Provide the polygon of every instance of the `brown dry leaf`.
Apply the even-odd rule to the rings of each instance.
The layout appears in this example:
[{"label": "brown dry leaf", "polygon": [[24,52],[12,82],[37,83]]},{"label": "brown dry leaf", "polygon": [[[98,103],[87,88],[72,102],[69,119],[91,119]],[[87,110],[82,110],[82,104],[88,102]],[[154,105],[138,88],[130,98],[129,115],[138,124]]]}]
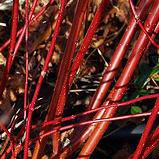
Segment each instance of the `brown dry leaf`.
[{"label": "brown dry leaf", "polygon": [[118,7],[118,11],[117,11],[116,15],[119,19],[122,23],[123,22],[128,23],[129,17],[129,4],[128,0],[120,0],[117,7]]},{"label": "brown dry leaf", "polygon": [[29,52],[31,52],[38,48],[38,47],[42,42],[46,42],[49,39],[53,32],[54,28],[55,27],[58,13],[58,9],[57,6],[53,6],[51,7],[50,7],[44,17],[37,23],[36,23],[33,25],[32,26],[36,31],[30,33],[29,44]]},{"label": "brown dry leaf", "polygon": [[6,65],[6,59],[0,51],[0,65]]},{"label": "brown dry leaf", "polygon": [[20,93],[24,93],[24,89],[25,79],[23,75],[20,75],[19,74],[9,77],[9,80],[7,82],[6,88],[3,93],[3,100],[1,102],[3,103],[1,103],[3,107],[7,107],[5,106],[9,103],[5,103],[8,102],[10,103],[11,101],[14,102],[17,100],[17,95],[22,94]]},{"label": "brown dry leaf", "polygon": [[70,140],[69,139],[72,134],[73,136],[74,128],[71,129],[66,131],[65,130],[62,134],[61,132],[61,139],[60,139],[62,144],[65,146],[68,144],[69,144]]},{"label": "brown dry leaf", "polygon": [[23,75],[17,74],[15,75],[10,77],[9,84],[9,85],[12,89],[17,90],[20,86],[21,88],[24,87],[25,81],[25,79]]},{"label": "brown dry leaf", "polygon": [[102,0],[93,0],[93,5],[94,3],[96,7],[97,5],[97,8],[100,4]]},{"label": "brown dry leaf", "polygon": [[[129,5],[128,0],[119,0],[116,6],[113,6],[111,10],[106,14],[105,15],[103,19],[104,24],[101,25],[97,32],[96,36],[94,36],[92,46],[94,48],[98,48],[102,45],[104,44],[108,45],[113,44],[113,40],[117,37],[124,27],[128,22],[129,18]],[[117,18],[123,25],[124,26],[118,25],[114,25],[115,22],[116,24]],[[100,37],[98,33],[98,31],[101,34]],[[94,13],[91,13],[87,16],[89,16]],[[90,20],[90,17],[89,18]]]},{"label": "brown dry leaf", "polygon": [[32,158],[30,157],[32,157],[32,153],[31,150],[28,150],[28,157]]},{"label": "brown dry leaf", "polygon": [[17,99],[17,98],[14,92],[12,91],[14,90],[10,90],[9,94],[10,92],[10,97],[11,101],[15,102]]},{"label": "brown dry leaf", "polygon": [[4,124],[2,125],[7,125],[10,120],[12,111],[11,106],[10,100],[6,98],[7,99],[2,99],[0,102],[0,108],[1,112],[0,119],[0,123]]},{"label": "brown dry leaf", "polygon": [[154,74],[150,76],[152,77],[150,78],[155,79],[159,79],[159,74],[157,73]]},{"label": "brown dry leaf", "polygon": [[92,45],[93,48],[97,48],[103,44],[104,42],[104,38],[102,38],[98,40],[96,39],[94,40],[97,40],[93,42]]},{"label": "brown dry leaf", "polygon": [[52,59],[53,63],[58,64],[60,60],[60,54],[56,52],[55,51],[52,57]]},{"label": "brown dry leaf", "polygon": [[129,4],[128,0],[119,0],[117,6],[113,6],[113,8],[109,11],[108,15],[107,13],[104,19],[105,24],[107,24],[110,20],[112,18],[116,17],[122,22],[127,23],[129,18]]},{"label": "brown dry leaf", "polygon": [[49,156],[45,155],[44,156],[43,155],[41,159],[48,159],[48,157]]}]

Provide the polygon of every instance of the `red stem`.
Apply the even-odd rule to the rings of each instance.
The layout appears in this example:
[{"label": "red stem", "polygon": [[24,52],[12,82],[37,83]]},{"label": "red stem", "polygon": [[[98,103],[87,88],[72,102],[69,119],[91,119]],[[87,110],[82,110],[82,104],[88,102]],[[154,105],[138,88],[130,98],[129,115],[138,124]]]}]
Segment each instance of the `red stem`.
[{"label": "red stem", "polygon": [[159,127],[156,128],[156,129],[149,138],[149,139],[146,145],[145,144],[145,148],[143,152],[142,158],[147,158],[147,157],[156,147],[159,143]]},{"label": "red stem", "polygon": [[[154,33],[151,37],[153,40],[159,32],[159,21],[154,31]],[[148,46],[147,44],[147,49],[145,50],[148,50],[149,46],[150,48],[151,42],[149,42]]]},{"label": "red stem", "polygon": [[92,21],[84,38],[77,54],[73,62],[70,76],[69,83],[69,87],[71,87],[72,83],[78,69],[82,62],[84,58],[84,56],[86,53],[92,40],[93,36],[95,33],[102,17],[103,12],[104,13],[106,5],[107,5],[111,2],[108,0],[103,0],[98,8]]},{"label": "red stem", "polygon": [[9,67],[12,60],[13,52],[15,48],[16,40],[17,33],[18,23],[18,18],[19,4],[19,0],[14,0],[13,3],[12,19],[12,26],[11,35],[10,40],[11,38],[10,47],[7,60],[5,69],[2,76],[0,87],[0,99],[2,99],[2,95],[5,87],[6,80],[8,77],[9,69],[10,71]]},{"label": "red stem", "polygon": [[[14,59],[17,54],[19,48],[21,44],[25,34],[26,29],[26,25],[24,25],[24,27],[21,33],[16,46],[13,54],[13,58],[12,62],[10,66],[10,68],[12,64]],[[33,6],[29,15],[29,20],[31,20],[34,12],[35,10],[36,5],[38,0],[34,0],[33,5]],[[42,15],[42,14],[50,4],[51,2],[52,4],[54,0],[50,0],[50,2],[49,4],[48,2],[48,4],[49,5],[43,6],[45,7],[38,13],[36,18],[40,18],[38,17]],[[36,20],[34,17],[33,20]]]},{"label": "red stem", "polygon": [[54,49],[56,41],[60,28],[61,23],[62,21],[65,5],[65,0],[61,0],[61,6],[56,25],[52,39],[51,45],[48,53],[40,76],[34,93],[34,96],[33,96],[31,104],[29,106],[28,119],[26,125],[26,137],[24,147],[25,152],[24,155],[24,159],[27,159],[28,157],[28,149],[30,138],[30,131],[32,115],[35,105],[35,103],[37,99],[42,83],[43,80],[45,76],[46,72],[48,68],[48,65],[52,56]]},{"label": "red stem", "polygon": [[6,133],[9,138],[10,138],[11,135],[7,128],[2,124],[0,122],[0,128]]},{"label": "red stem", "polygon": [[[97,108],[86,111],[85,112],[74,115],[73,115],[66,117],[62,118],[60,121],[57,119],[56,119],[52,121],[45,122],[39,127],[43,128],[51,124],[57,124],[71,120],[73,120],[80,117],[85,116],[98,111],[106,108],[105,106],[104,106]],[[159,94],[151,94],[153,95],[148,95],[137,98],[127,101],[120,103],[111,104],[107,106],[107,108],[113,107],[120,107],[132,104],[143,100],[155,98],[159,97]],[[35,125],[34,125],[33,124],[32,129],[34,129],[40,126]]]},{"label": "red stem", "polygon": [[[112,121],[116,121],[130,119],[135,118],[146,117],[151,115],[151,112],[146,113],[137,114],[131,115],[133,114],[129,115],[121,116],[120,117],[106,118],[98,119],[86,121],[73,124],[72,124],[65,126],[58,128],[60,127],[54,127],[53,130],[52,130],[48,132],[46,132],[35,138],[30,141],[29,144],[30,145],[37,140],[43,140],[41,139],[45,138],[50,135],[57,131],[57,130],[61,132],[61,131],[65,131],[69,129],[75,128],[76,127],[88,125],[101,122]],[[50,121],[49,124],[54,124],[55,121]],[[18,147],[21,147],[19,148],[21,151],[22,144]],[[9,151],[9,152],[6,153],[9,153],[11,150],[11,145]]]},{"label": "red stem", "polygon": [[145,128],[145,129],[141,137],[138,145],[135,152],[134,153],[133,157],[131,158],[134,159],[140,158],[140,157],[146,142],[148,138],[148,136],[152,128],[154,122],[157,116],[157,114],[159,110],[159,98],[158,98],[154,107],[152,110],[151,116],[150,116]]},{"label": "red stem", "polygon": [[[26,31],[26,23],[23,28],[18,32],[18,36],[19,34],[20,36],[18,40],[17,44],[14,49],[14,50],[11,54],[11,55],[7,61],[7,68],[6,66],[2,77],[2,78],[0,86],[0,98],[1,98],[6,85],[6,81],[7,81],[10,70],[15,57],[17,53],[22,41]],[[49,6],[49,5],[53,3],[54,0],[50,0],[50,2],[45,6],[43,8],[36,16],[32,19],[33,14],[35,10],[36,5],[38,0],[34,0],[33,3],[33,5],[30,12],[29,16],[29,20],[31,20],[31,22],[35,21],[36,19],[40,17]],[[8,46],[6,45],[9,44],[10,41],[8,40],[4,45],[4,46]],[[4,49],[3,45],[0,50]]]},{"label": "red stem", "polygon": [[[101,81],[101,83],[91,101],[89,107],[92,109],[97,108],[101,105],[106,94],[110,86],[112,81],[115,76],[118,69],[131,41],[131,40],[133,37],[136,30],[136,22],[134,17],[133,16],[130,18],[131,20],[123,36],[112,57],[108,67],[106,68],[105,72]],[[90,130],[85,131],[85,132],[80,139],[81,140],[73,141],[73,144],[76,146],[71,147],[71,150],[69,147],[65,149],[61,157],[63,156],[65,159],[64,155],[65,156],[68,154],[70,154],[78,148],[79,144],[85,141],[90,133],[91,130],[92,132],[92,128],[88,129]],[[143,17],[147,11],[147,9],[150,5],[152,1],[153,0],[148,0],[146,1],[144,0],[140,2],[139,6],[138,13],[141,18],[143,18]]]},{"label": "red stem", "polygon": [[[43,7],[34,17],[33,16],[32,18],[33,14],[32,11],[33,13],[35,8],[35,6],[34,8],[35,2],[38,2],[36,1],[34,1],[33,6],[31,9],[31,11],[29,12],[32,13],[32,16],[31,15],[31,13],[30,15],[31,18],[30,21],[29,25],[33,22],[37,20],[47,9],[51,4],[52,6],[52,4],[54,0],[50,0],[48,4]],[[0,52],[1,52],[9,45],[10,41],[10,39],[6,41],[0,48]],[[19,30],[17,34],[17,36],[21,35],[22,32],[25,27],[25,24],[24,27]]]},{"label": "red stem", "polygon": [[6,159],[8,154],[10,153],[12,149],[12,145],[10,145],[5,152],[1,157],[1,159]]},{"label": "red stem", "polygon": [[[79,51],[78,51],[76,56],[73,62],[70,76],[69,81],[69,88],[71,87],[72,83],[77,71],[81,64],[84,58],[85,54],[87,51],[92,40],[93,36],[95,33],[99,24],[101,19],[102,19],[102,16],[105,12],[105,7],[111,2],[107,0],[103,0],[99,6],[92,21],[84,38],[80,47]],[[78,130],[77,131],[78,133]]]},{"label": "red stem", "polygon": [[145,26],[146,27],[143,26],[141,21],[136,12],[134,6],[132,2],[132,0],[129,0],[132,12],[135,18],[137,23],[142,30],[147,36],[152,44],[159,49],[159,45],[152,39],[154,38],[151,38],[151,37],[148,33],[145,28],[147,27]]},{"label": "red stem", "polygon": [[[105,102],[104,105],[107,105],[113,101],[114,102],[120,101],[126,91],[127,87],[128,84],[138,64],[140,59],[143,54],[146,47],[149,41],[148,40],[146,35],[142,32],[139,36],[138,40],[136,42],[131,54],[125,67],[114,88],[108,97],[108,101]],[[97,124],[96,128],[93,131],[93,132],[85,144],[79,156],[89,156],[93,151],[104,133],[108,127],[110,123],[111,122],[105,122],[107,123],[103,123]],[[159,6],[158,0],[156,0],[150,12],[153,14],[149,14],[148,18],[146,20],[145,25],[146,27],[148,23],[149,25],[149,29],[147,26],[147,31],[151,34],[155,27],[158,22],[159,14],[158,9],[159,9],[158,5]],[[115,114],[117,110],[117,108],[109,108],[104,111],[99,112],[95,117],[96,118],[102,117],[103,118],[113,117]]]},{"label": "red stem", "polygon": [[[68,86],[69,72],[73,58],[75,53],[76,43],[78,41],[78,37],[82,24],[85,12],[87,8],[88,1],[82,0],[80,1],[78,1],[77,4],[73,21],[70,33],[66,46],[65,52],[61,62],[59,70],[53,95],[51,101],[48,114],[47,115],[46,120],[48,121],[55,118],[56,117],[61,117],[61,116],[63,113],[65,103],[67,96],[68,90]],[[59,147],[59,135],[60,134],[56,133],[54,134],[53,135],[53,151],[55,155],[58,151]],[[44,144],[40,144],[43,146],[44,146]]]},{"label": "red stem", "polygon": [[26,71],[25,81],[24,96],[24,121],[26,118],[27,103],[28,91],[28,75],[29,77],[28,70],[28,53],[29,55],[28,50],[28,44],[29,30],[29,15],[28,17],[29,13],[29,1],[27,0],[25,2],[25,14],[26,20],[25,18],[26,32],[25,38],[26,44],[26,57],[25,55],[26,59],[26,69],[25,73]]},{"label": "red stem", "polygon": [[[25,27],[23,29],[21,34],[18,40],[17,45],[15,45],[16,43],[17,32],[18,20],[18,14],[19,4],[19,0],[16,0],[14,1],[15,5],[13,3],[13,15],[12,30],[10,46],[11,46],[10,49],[8,57],[6,66],[2,76],[0,87],[0,100],[2,97],[2,95],[5,88],[6,84],[9,74],[12,64],[17,53],[24,36],[26,27],[26,24]],[[34,0],[33,5],[32,11],[30,15],[30,19],[32,18],[33,12],[35,9],[35,5],[36,7],[37,0]]]},{"label": "red stem", "polygon": [[11,57],[14,50],[16,42],[17,31],[18,25],[18,17],[19,5],[19,1],[18,0],[14,0],[13,2],[13,6],[12,21],[12,25],[11,36],[11,40],[9,54]]},{"label": "red stem", "polygon": [[[69,129],[75,128],[76,127],[88,125],[96,123],[103,122],[103,123],[107,121],[116,121],[129,119],[143,117],[150,116],[151,114],[151,112],[145,112],[147,113],[134,114],[122,116],[116,117],[104,118],[91,120],[80,122],[73,124],[72,124],[65,126],[59,128],[59,126],[54,127],[53,130],[46,132],[45,133],[40,135],[41,136],[34,138],[36,139],[32,139],[32,142],[36,140],[41,140],[47,136],[51,135],[52,134],[57,131],[57,130],[61,132],[61,131],[65,131]],[[50,121],[49,124],[50,126],[50,124],[54,124],[54,121]]]}]

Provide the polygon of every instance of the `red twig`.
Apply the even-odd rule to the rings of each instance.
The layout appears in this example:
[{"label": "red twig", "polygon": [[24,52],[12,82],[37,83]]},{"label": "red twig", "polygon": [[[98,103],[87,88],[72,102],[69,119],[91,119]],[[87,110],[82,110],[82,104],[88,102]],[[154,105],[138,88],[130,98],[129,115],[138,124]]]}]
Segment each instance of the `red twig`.
[{"label": "red twig", "polygon": [[157,114],[159,110],[159,98],[158,98],[154,107],[152,110],[151,116],[150,116],[145,128],[145,129],[142,135],[139,143],[136,149],[136,151],[135,151],[133,156],[132,159],[135,159],[140,158],[142,152],[146,142],[148,138],[148,136],[152,128],[154,122],[157,116]]},{"label": "red twig", "polygon": [[72,83],[78,69],[82,62],[84,58],[84,56],[87,51],[92,40],[93,36],[95,33],[99,24],[101,19],[102,19],[102,15],[104,12],[106,5],[107,5],[111,2],[108,0],[103,0],[98,8],[92,21],[84,38],[78,52],[77,53],[77,54],[73,62],[73,63],[70,76],[69,83],[69,87],[71,87]]},{"label": "red twig", "polygon": [[[83,126],[97,123],[111,121],[116,121],[129,119],[143,117],[150,116],[151,114],[151,112],[145,112],[147,113],[135,114],[128,115],[116,117],[104,118],[91,120],[80,122],[73,124],[72,124],[65,126],[59,128],[58,126],[53,128],[53,130],[51,130],[42,134],[38,137],[37,137],[34,139],[32,139],[32,142],[36,140],[42,140],[42,138],[46,138],[45,137],[50,135],[57,131],[57,130],[60,131],[66,131],[66,130],[81,126]],[[49,124],[50,126],[50,124],[54,124],[54,121],[50,121]]]},{"label": "red twig", "polygon": [[[37,2],[37,0],[33,2],[33,7],[31,8],[30,15],[31,18],[30,19],[29,25],[33,22],[37,20],[47,9],[51,4],[52,6],[52,4],[54,0],[50,0],[48,4],[47,4],[33,17],[32,18],[33,14],[33,13],[35,9],[34,5],[35,6]],[[0,47],[0,52],[1,52],[9,45],[10,41],[10,39],[8,40],[1,46]],[[19,30],[17,34],[17,36],[21,35],[22,32],[26,26],[24,24],[24,27]]]},{"label": "red twig", "polygon": [[25,55],[26,59],[26,69],[25,73],[26,71],[25,83],[24,98],[24,121],[26,118],[27,102],[28,92],[28,44],[29,30],[29,15],[28,17],[29,13],[29,1],[27,0],[25,2],[25,14],[26,20],[25,18],[26,32],[25,38],[26,44],[26,57]]},{"label": "red twig", "polygon": [[34,96],[33,96],[31,104],[29,106],[28,119],[26,125],[26,137],[24,147],[25,148],[24,159],[27,159],[28,155],[28,149],[30,137],[30,130],[32,115],[34,109],[35,103],[37,99],[42,83],[43,80],[45,76],[46,72],[48,68],[48,65],[52,56],[54,50],[56,39],[58,35],[60,29],[60,25],[62,21],[65,5],[65,1],[63,0],[61,0],[61,6],[56,25],[52,39],[51,45],[48,53],[40,76],[34,93]]},{"label": "red twig", "polygon": [[2,95],[5,87],[6,80],[8,77],[9,72],[10,68],[10,66],[12,59],[13,53],[15,48],[16,40],[18,25],[18,16],[19,4],[19,0],[14,0],[13,3],[12,19],[12,23],[11,38],[10,36],[11,41],[10,43],[10,47],[7,60],[5,69],[3,73],[0,85],[0,99],[2,99]]},{"label": "red twig", "polygon": [[6,159],[8,154],[11,152],[12,148],[12,146],[10,145],[1,157],[1,159]]},{"label": "red twig", "polygon": [[[154,41],[148,33],[145,28],[148,27],[146,26],[144,27],[142,24],[142,23],[135,10],[134,6],[132,2],[132,0],[129,0],[132,12],[135,18],[137,23],[138,23],[139,26],[142,30],[147,36],[152,44],[159,49],[159,45]],[[150,12],[150,14],[151,14],[151,13]],[[147,23],[147,25],[148,25],[148,24]]]},{"label": "red twig", "polygon": [[[13,59],[14,59],[17,54],[19,48],[21,44],[25,34],[26,29],[26,25],[24,25],[24,27],[17,42],[17,44],[14,51],[13,55]],[[33,4],[33,8],[32,6],[29,16],[29,20],[31,20],[34,12],[35,10],[36,5],[38,1],[39,0],[34,0]],[[48,6],[47,5],[37,14],[36,18],[40,18],[38,17],[41,16],[44,11],[45,11]],[[54,0],[50,0],[50,3],[48,4],[49,6],[51,2],[52,4]],[[11,63],[12,65],[13,61],[12,59],[12,63]],[[36,20],[35,17],[34,20]]]},{"label": "red twig", "polygon": [[[50,105],[48,114],[47,115],[46,120],[48,120],[48,121],[55,118],[55,117],[59,117],[62,115],[66,99],[68,90],[68,84],[69,72],[73,58],[75,53],[76,43],[78,41],[78,37],[82,24],[83,19],[84,17],[85,11],[87,7],[88,1],[86,2],[83,0],[82,1],[78,1],[75,12],[75,15],[73,20],[71,32],[69,36],[69,38],[67,42],[65,51],[64,56],[61,63],[57,78],[57,83],[56,83],[54,91]],[[53,135],[53,153],[56,154],[59,148],[59,135],[60,134],[56,133],[54,134]],[[43,148],[44,146],[45,140],[44,142],[43,140],[42,144],[40,144]]]},{"label": "red twig", "polygon": [[[2,95],[6,85],[6,82],[8,78],[11,67],[14,59],[17,53],[21,43],[23,39],[23,37],[25,33],[26,26],[24,27],[20,36],[16,45],[16,41],[17,34],[18,18],[18,14],[19,4],[19,0],[16,0],[14,1],[15,5],[13,3],[13,18],[12,31],[13,33],[11,35],[11,42],[10,46],[11,46],[8,57],[6,66],[4,72],[2,76],[2,78],[0,86],[0,98],[2,98]],[[34,9],[35,11],[35,5],[36,7],[37,0],[34,0],[33,5],[34,8],[33,9],[30,15],[30,19],[32,17],[33,13]]]},{"label": "red twig", "polygon": [[[60,127],[54,127],[53,130],[46,132],[35,138],[30,141],[29,144],[30,145],[37,140],[41,140],[46,137],[52,134],[58,130],[59,131],[65,131],[69,129],[75,128],[76,127],[88,125],[101,122],[112,121],[116,121],[130,119],[135,118],[146,117],[151,115],[151,112],[146,113],[137,114],[131,115],[133,114],[129,115],[122,116],[110,118],[103,118],[99,119],[91,120],[86,121],[73,124],[72,124],[65,126],[58,128]],[[51,121],[47,123],[46,124],[46,125],[55,124],[55,121]],[[19,145],[19,149],[22,150],[22,145],[23,144]],[[11,145],[9,150],[8,154],[11,150]],[[33,126],[32,128],[34,129],[35,127]]]},{"label": "red twig", "polygon": [[[159,97],[159,94],[151,94],[153,95],[148,95],[137,98],[127,101],[119,103],[111,104],[107,106],[106,107],[104,106],[97,108],[86,111],[85,112],[74,115],[73,115],[66,117],[65,117],[60,120],[56,119],[52,121],[44,122],[40,127],[43,128],[51,124],[51,125],[54,124],[61,124],[63,122],[70,121],[68,120],[73,120],[79,117],[82,117],[88,115],[92,113],[94,113],[98,111],[106,108],[107,107],[107,108],[114,107],[120,107],[129,105],[143,100],[155,98]],[[32,129],[39,127],[39,126],[35,125],[34,126],[33,124]]]},{"label": "red twig", "polygon": [[[25,34],[26,28],[26,23],[24,26],[16,35],[20,35],[20,36],[17,42],[16,46],[14,46],[14,50],[12,50],[12,51],[9,55],[9,57],[7,61],[7,65],[5,69],[3,74],[2,79],[0,86],[1,90],[0,88],[0,99],[2,95],[6,85],[6,83],[10,70],[15,57],[22,42],[23,38]],[[48,7],[49,5],[53,3],[54,0],[50,0],[50,2],[45,6],[43,8],[36,16],[32,19],[33,14],[35,10],[36,5],[38,0],[34,0],[33,3],[33,5],[30,12],[29,16],[29,20],[33,19],[32,20],[31,22],[32,22],[41,16]],[[8,40],[0,49],[2,52],[2,48],[3,49],[8,45],[10,41]]]},{"label": "red twig", "polygon": [[[106,69],[102,79],[100,85],[95,93],[95,94],[92,99],[89,106],[91,109],[98,108],[102,103],[110,86],[113,79],[114,78],[119,67],[123,58],[136,30],[136,22],[134,17],[133,16],[130,18],[131,20],[120,42],[115,51],[107,68]],[[92,127],[90,127],[82,136],[78,141],[78,139],[72,142],[76,146],[71,147],[71,150],[69,147],[65,149],[61,156],[65,158],[66,154],[70,154],[78,148],[79,144],[84,142],[92,131]],[[142,18],[144,17],[148,7],[149,7],[152,1],[153,0],[148,0],[146,1],[144,0],[140,2],[138,12],[139,16]]]},{"label": "red twig", "polygon": [[145,148],[143,151],[142,159],[143,157],[143,159],[146,158],[147,158],[147,157],[156,147],[159,143],[159,127],[156,128],[156,129],[149,138],[148,142],[146,143]]},{"label": "red twig", "polygon": [[18,0],[14,0],[13,2],[13,6],[12,19],[12,27],[11,36],[11,40],[9,54],[8,60],[11,55],[12,57],[12,54],[14,50],[16,42],[17,31],[18,27],[18,17],[19,5],[19,1]]},{"label": "red twig", "polygon": [[[153,150],[159,142],[159,127],[150,135],[154,121],[159,113],[159,94],[154,94],[145,96],[128,101],[119,103],[127,89],[129,83],[140,60],[146,49],[148,49],[151,43],[159,49],[159,45],[154,40],[155,37],[159,30],[159,0],[141,0],[136,13],[132,0],[129,0],[131,9],[133,14],[131,18],[130,23],[114,53],[108,66],[105,70],[102,80],[89,105],[88,110],[82,113],[66,117],[62,117],[66,100],[74,78],[79,67],[89,46],[102,17],[106,6],[110,2],[107,0],[102,0],[102,1],[98,8],[80,47],[79,51],[75,55],[76,43],[78,40],[79,34],[87,7],[88,1],[81,0],[77,0],[76,8],[74,17],[68,41],[67,42],[65,51],[58,74],[54,91],[49,109],[44,122],[40,125],[31,125],[33,111],[36,103],[43,80],[48,69],[48,65],[53,54],[56,42],[65,8],[65,2],[68,0],[61,0],[61,5],[50,47],[40,76],[32,99],[31,104],[27,103],[28,94],[28,42],[29,32],[28,28],[31,23],[42,15],[54,0],[50,0],[50,1],[34,18],[33,15],[37,4],[37,0],[34,0],[29,14],[28,0],[25,1],[25,13],[26,15],[24,27],[17,33],[18,19],[18,0],[15,0],[13,4],[12,23],[11,40],[4,43],[0,50],[2,50],[10,44],[9,52],[6,66],[0,86],[0,99],[2,97],[13,61],[25,36],[26,48],[26,74],[24,96],[24,118],[27,119],[26,125],[23,126],[16,137],[12,136],[16,120],[13,120],[10,133],[5,126],[0,126],[7,134],[10,140],[10,145],[1,158],[7,158],[9,153],[12,153],[12,158],[15,158],[22,149],[24,144],[24,159],[28,159],[28,148],[33,142],[39,140],[34,147],[33,159],[40,158],[45,147],[47,138],[49,135],[53,135],[53,152],[51,158],[65,158],[78,149],[82,142],[84,145],[78,157],[79,158],[89,158],[98,143],[107,129],[111,121],[122,120],[133,118],[150,116],[136,150],[133,156],[129,156],[135,159],[140,158],[143,154],[142,158],[146,158]],[[132,115],[119,116],[114,117],[118,107],[124,106],[146,99],[150,99],[153,98],[157,98],[155,105],[151,112]],[[139,35],[137,40],[135,42],[127,62],[118,80],[106,99],[106,96],[114,78],[129,47],[134,35]],[[72,128],[76,128],[74,130],[75,136],[71,137],[71,144],[63,150],[60,146],[60,135],[61,131],[65,131]],[[38,136],[34,139],[30,139],[30,132],[39,127],[41,130]],[[26,126],[26,138],[19,148],[17,147],[19,139],[25,134],[25,127]],[[63,126],[60,126],[77,118],[81,118],[80,122]],[[140,33],[135,33],[138,24],[141,29]],[[140,20],[146,18],[144,26]],[[77,131],[80,125],[85,127],[80,128],[80,133]],[[146,19],[147,10],[150,13]],[[17,44],[15,39],[19,36]],[[26,111],[28,109],[28,117]]]},{"label": "red twig", "polygon": [[10,138],[11,135],[7,128],[2,124],[0,124],[0,128],[6,133],[9,138]]},{"label": "red twig", "polygon": [[[139,61],[149,41],[148,42],[147,36],[143,31],[139,36],[139,37],[135,44],[131,54],[123,71],[120,77],[115,85],[114,89],[113,89],[108,97],[108,101],[105,102],[104,105],[107,105],[112,102],[115,102],[120,101],[126,91],[128,83],[129,83],[130,79],[131,79],[136,67],[137,67]],[[108,127],[110,123],[108,122],[104,123],[97,124],[97,125],[93,132],[85,144],[79,156],[88,156],[92,153],[105,131]],[[151,34],[158,22],[159,15],[158,8],[159,4],[156,0],[150,12],[153,14],[149,14],[147,19],[146,20],[145,25],[146,27],[148,23],[149,25],[149,29],[147,26],[147,31]],[[113,117],[115,114],[117,109],[115,108],[109,108],[105,110],[107,111],[102,111],[95,116],[95,118],[98,118],[102,116],[102,118]]]},{"label": "red twig", "polygon": [[[25,23],[26,27],[25,38],[26,54],[25,56],[26,60],[25,73],[26,73],[25,80],[24,97],[24,121],[26,118],[27,102],[28,92],[28,46],[29,30],[29,13],[28,15],[29,11],[29,1],[27,0],[25,2]],[[24,149],[24,158],[27,158],[27,155],[25,154],[28,154],[28,149],[27,144]],[[33,10],[32,11],[33,13]]]}]

